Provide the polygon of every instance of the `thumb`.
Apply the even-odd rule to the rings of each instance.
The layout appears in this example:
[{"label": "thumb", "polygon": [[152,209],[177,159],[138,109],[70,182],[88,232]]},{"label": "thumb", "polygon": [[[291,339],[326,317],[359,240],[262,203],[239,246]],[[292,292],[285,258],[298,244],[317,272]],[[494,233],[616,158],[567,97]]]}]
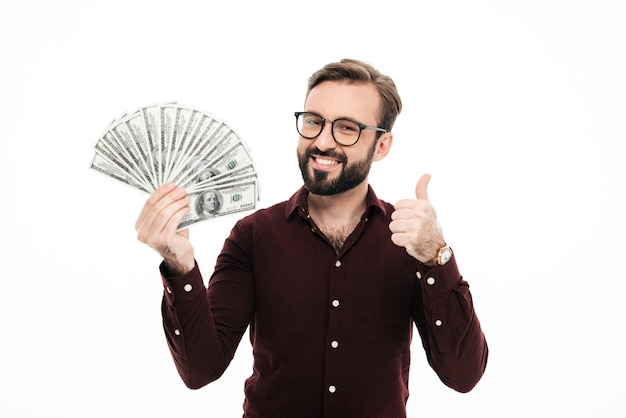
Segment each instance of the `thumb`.
[{"label": "thumb", "polygon": [[417,183],[415,190],[416,197],[417,199],[421,199],[428,200],[428,196],[427,189],[431,176],[430,174],[424,174],[419,180]]}]

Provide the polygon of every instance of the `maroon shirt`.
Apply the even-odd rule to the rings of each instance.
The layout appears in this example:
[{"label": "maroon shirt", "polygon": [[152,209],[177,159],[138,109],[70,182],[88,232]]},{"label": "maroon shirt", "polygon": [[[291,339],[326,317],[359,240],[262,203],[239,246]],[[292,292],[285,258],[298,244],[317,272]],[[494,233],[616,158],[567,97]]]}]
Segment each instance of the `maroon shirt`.
[{"label": "maroon shirt", "polygon": [[415,322],[430,365],[445,384],[460,392],[470,391],[482,376],[487,362],[487,344],[474,310],[468,284],[461,277],[454,257],[446,265],[430,269],[391,242],[389,226],[393,206],[378,199],[370,187],[366,212],[338,255],[308,215],[307,192],[303,187],[287,201],[259,211],[238,221],[224,245],[207,290],[197,266],[185,276],[169,277],[166,266],[160,265],[165,289],[162,309],[166,337],[178,371],[187,387],[199,388],[219,378],[228,366],[248,325],[254,356],[253,375],[245,381],[244,417],[360,417],[394,418],[406,416],[412,330]]}]

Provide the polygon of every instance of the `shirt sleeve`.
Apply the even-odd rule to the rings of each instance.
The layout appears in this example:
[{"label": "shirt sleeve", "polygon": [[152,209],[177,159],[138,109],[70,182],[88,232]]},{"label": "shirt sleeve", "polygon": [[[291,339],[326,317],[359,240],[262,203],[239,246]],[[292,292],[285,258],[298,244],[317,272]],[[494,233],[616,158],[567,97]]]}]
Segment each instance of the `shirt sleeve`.
[{"label": "shirt sleeve", "polygon": [[253,288],[250,270],[244,267],[239,254],[233,254],[233,249],[232,240],[228,239],[218,259],[218,265],[209,282],[209,287],[205,287],[198,264],[188,273],[182,276],[174,277],[170,276],[166,264],[161,264],[160,268],[164,289],[162,305],[163,325],[167,342],[178,372],[184,382],[189,388],[197,389],[219,378],[227,368],[234,356],[237,347],[251,319],[253,308]]},{"label": "shirt sleeve", "polygon": [[443,266],[429,267],[419,263],[417,275],[424,310],[413,313],[429,363],[444,384],[460,392],[469,392],[480,380],[485,370],[488,354],[488,346],[479,321],[476,315],[468,283],[462,279],[454,256]]}]

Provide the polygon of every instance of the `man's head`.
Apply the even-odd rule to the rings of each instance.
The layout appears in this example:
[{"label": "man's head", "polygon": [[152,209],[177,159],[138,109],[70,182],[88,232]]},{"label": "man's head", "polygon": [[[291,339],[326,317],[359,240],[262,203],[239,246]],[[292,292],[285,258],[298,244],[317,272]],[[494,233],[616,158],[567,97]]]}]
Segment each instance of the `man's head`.
[{"label": "man's head", "polygon": [[306,96],[304,114],[296,115],[300,137],[298,148],[298,158],[305,186],[311,193],[321,195],[333,195],[345,192],[363,184],[367,178],[372,162],[384,158],[390,149],[393,137],[390,131],[401,108],[401,102],[394,83],[388,76],[383,75],[368,64],[354,60],[343,60],[337,63],[328,64],[310,77]]},{"label": "man's head", "polygon": [[344,81],[355,84],[372,84],[376,89],[380,97],[380,105],[377,125],[390,133],[397,117],[400,113],[402,108],[402,103],[394,81],[388,76],[381,73],[369,64],[358,60],[350,59],[342,59],[341,61],[325,65],[324,67],[312,74],[308,81],[306,97],[308,97],[312,89],[324,81]]}]

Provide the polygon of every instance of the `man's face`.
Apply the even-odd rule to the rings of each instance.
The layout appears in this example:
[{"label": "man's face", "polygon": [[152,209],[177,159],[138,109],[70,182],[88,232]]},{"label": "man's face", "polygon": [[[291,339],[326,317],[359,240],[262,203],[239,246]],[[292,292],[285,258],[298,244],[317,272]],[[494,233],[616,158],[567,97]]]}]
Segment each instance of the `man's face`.
[{"label": "man's face", "polygon": [[216,194],[212,192],[208,192],[203,195],[204,202],[203,207],[203,211],[209,213],[215,213],[217,209],[218,204],[218,200]]},{"label": "man's face", "polygon": [[[331,123],[327,122],[319,136],[311,140],[300,137],[297,150],[299,163],[305,186],[311,193],[321,195],[335,195],[353,189],[367,179],[376,148],[376,132],[372,130],[363,130],[358,142],[352,146],[341,146],[333,140]],[[306,101],[304,110],[317,113],[327,119],[348,118],[372,126],[376,126],[380,100],[377,90],[371,84],[349,84],[344,82],[326,81],[312,89]]]}]

